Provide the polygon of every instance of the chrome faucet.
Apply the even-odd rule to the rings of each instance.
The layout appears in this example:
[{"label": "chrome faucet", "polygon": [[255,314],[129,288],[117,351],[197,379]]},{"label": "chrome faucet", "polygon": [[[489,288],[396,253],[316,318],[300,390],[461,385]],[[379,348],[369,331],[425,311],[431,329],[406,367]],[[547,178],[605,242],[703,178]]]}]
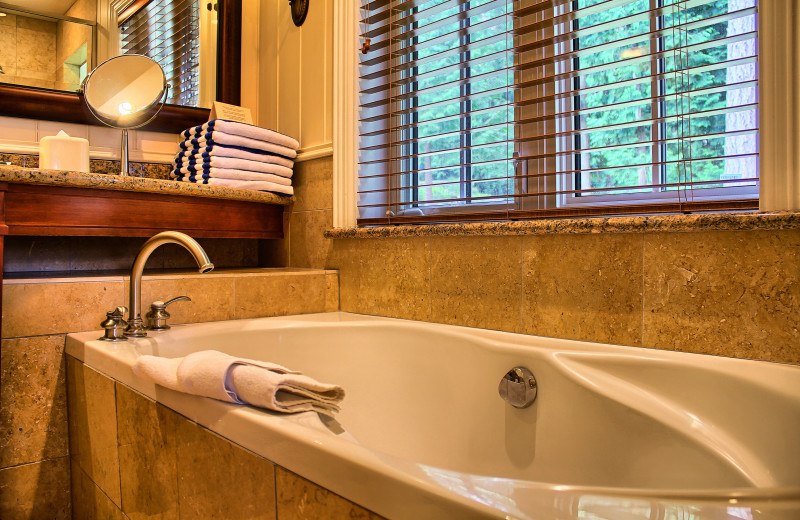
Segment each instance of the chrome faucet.
[{"label": "chrome faucet", "polygon": [[148,240],[142,247],[133,263],[130,278],[130,298],[128,326],[125,330],[125,335],[131,337],[143,337],[147,335],[141,315],[141,281],[144,267],[149,257],[154,250],[163,244],[174,243],[182,246],[190,252],[199,266],[199,272],[203,274],[210,272],[214,267],[202,247],[191,237],[183,233],[175,231],[166,231],[157,234]]}]

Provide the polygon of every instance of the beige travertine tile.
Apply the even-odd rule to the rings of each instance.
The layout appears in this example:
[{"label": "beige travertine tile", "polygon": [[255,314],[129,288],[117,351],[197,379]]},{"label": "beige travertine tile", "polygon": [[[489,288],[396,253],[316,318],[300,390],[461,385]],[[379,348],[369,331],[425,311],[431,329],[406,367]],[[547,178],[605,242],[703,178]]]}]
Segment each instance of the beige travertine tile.
[{"label": "beige travertine tile", "polygon": [[286,273],[257,277],[236,277],[235,282],[235,319],[325,312],[327,301],[327,291],[326,276],[324,272],[304,273]]},{"label": "beige travertine tile", "polygon": [[[16,37],[16,28],[11,25],[3,25],[4,18],[0,18],[0,63],[5,71],[5,75],[10,76],[15,75],[16,67],[16,54],[17,50]],[[4,82],[9,80],[3,78]]]},{"label": "beige travertine tile", "polygon": [[258,520],[275,518],[275,493],[274,466],[269,462],[243,449],[185,419],[178,422],[178,436],[177,461],[179,484],[179,498],[180,518],[224,518],[228,520]]},{"label": "beige travertine tile", "polygon": [[73,459],[71,466],[73,509],[73,520],[127,520],[127,518],[117,506],[96,486]]},{"label": "beige travertine tile", "polygon": [[431,238],[431,320],[437,322],[516,332],[520,327],[521,279],[520,271],[522,237],[447,237]]},{"label": "beige travertine tile", "polygon": [[178,519],[176,451],[175,436],[178,421],[183,420],[177,414],[122,385],[117,382],[116,387],[122,509],[131,520],[146,519]]},{"label": "beige travertine tile", "polygon": [[641,233],[605,234],[574,234],[529,236],[523,237],[523,291],[522,332],[529,334],[596,342],[637,346],[641,345],[642,273],[642,259],[643,237]]},{"label": "beige travertine tile", "polygon": [[60,457],[68,456],[68,437],[64,353],[64,335],[3,340],[0,349],[0,435],[0,467],[5,467]]},{"label": "beige travertine tile", "polygon": [[280,467],[276,467],[277,505],[277,520],[358,520],[377,520],[381,517],[303,478]]},{"label": "beige travertine tile", "polygon": [[55,82],[46,80],[33,79],[21,76],[14,76],[14,84],[33,87],[53,89],[55,85]]},{"label": "beige travertine tile", "polygon": [[55,71],[50,71],[30,70],[18,65],[16,71],[16,76],[27,78],[33,80],[51,81],[55,81]]},{"label": "beige travertine tile", "polygon": [[[116,270],[123,270],[129,273],[136,256],[146,240],[145,238],[129,237],[71,237],[66,239],[69,247],[69,269],[75,271]],[[163,269],[163,251],[157,249],[148,260],[145,269]]]},{"label": "beige travertine tile", "polygon": [[6,17],[0,17],[0,26],[7,26],[16,28],[16,23],[17,16],[12,14],[6,13]]},{"label": "beige travertine tile", "polygon": [[293,208],[295,212],[314,210],[333,209],[333,195],[332,180],[333,158],[329,156],[317,159],[295,163],[292,182],[296,201]]},{"label": "beige travertine tile", "polygon": [[122,282],[107,281],[44,284],[12,283],[5,281],[2,306],[3,322],[2,332],[4,338],[39,335],[47,335],[99,329],[99,324],[105,316],[106,312],[123,303]]},{"label": "beige travertine tile", "polygon": [[[197,240],[206,252],[216,269],[228,267],[253,267],[258,265],[258,239],[201,239]],[[164,269],[186,269],[197,270],[197,264],[189,252],[181,246],[174,244],[167,244],[161,248],[164,252]]]},{"label": "beige travertine tile", "polygon": [[38,519],[67,520],[72,518],[70,502],[70,475],[68,457],[53,459],[4,469],[0,469],[0,517],[4,520],[21,520]]},{"label": "beige travertine tile", "polygon": [[332,246],[332,240],[324,237],[323,232],[332,227],[332,210],[316,210],[312,211],[293,212],[291,216],[290,229],[290,267],[324,268]]},{"label": "beige travertine tile", "polygon": [[[51,32],[27,28],[23,26],[22,20],[32,20],[19,17],[17,31],[17,69],[25,69],[31,71],[45,72],[52,74],[51,81],[55,80],[56,59],[55,61],[56,46],[55,23]],[[40,20],[33,21],[40,22]]]},{"label": "beige travertine tile", "polygon": [[[191,302],[183,301],[176,302],[166,307],[171,317],[167,324],[191,323],[234,319],[234,278],[218,278],[210,276],[192,277],[148,276],[142,281],[141,298],[141,310],[143,320],[149,310],[151,303],[155,301],[167,301],[177,296],[187,296],[191,298]],[[129,289],[129,281],[124,282],[126,296]]]},{"label": "beige travertine tile", "polygon": [[23,29],[55,35],[57,28],[57,23],[55,22],[42,19],[19,15],[16,22],[18,29]]},{"label": "beige travertine tile", "polygon": [[3,269],[5,273],[20,272],[69,271],[69,258],[70,238],[64,237],[15,237],[6,237],[4,247],[4,264]]},{"label": "beige travertine tile", "polygon": [[401,239],[335,240],[329,261],[329,267],[339,270],[340,290],[340,309],[349,312],[419,320],[430,320],[430,255],[427,238],[405,238]]},{"label": "beige travertine tile", "polygon": [[662,233],[646,235],[644,245],[645,300],[644,305],[644,346],[665,349],[756,359],[800,363],[800,229],[769,231],[718,231],[698,233]]},{"label": "beige travertine tile", "polygon": [[113,380],[93,370],[71,356],[67,356],[67,386],[69,418],[70,456],[86,474],[118,507],[121,503],[116,411],[115,384]]},{"label": "beige travertine tile", "polygon": [[331,312],[339,310],[339,290],[338,273],[326,273],[325,277],[326,281],[326,297],[325,312]]}]

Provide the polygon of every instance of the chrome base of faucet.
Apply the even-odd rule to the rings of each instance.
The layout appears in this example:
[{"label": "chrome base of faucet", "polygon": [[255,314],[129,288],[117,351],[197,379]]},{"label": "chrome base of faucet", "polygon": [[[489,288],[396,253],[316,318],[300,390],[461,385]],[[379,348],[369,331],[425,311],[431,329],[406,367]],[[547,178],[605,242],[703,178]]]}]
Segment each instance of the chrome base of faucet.
[{"label": "chrome base of faucet", "polygon": [[133,319],[129,321],[128,327],[125,329],[124,334],[127,337],[133,337],[138,338],[143,337],[147,337],[147,332],[140,314]]}]

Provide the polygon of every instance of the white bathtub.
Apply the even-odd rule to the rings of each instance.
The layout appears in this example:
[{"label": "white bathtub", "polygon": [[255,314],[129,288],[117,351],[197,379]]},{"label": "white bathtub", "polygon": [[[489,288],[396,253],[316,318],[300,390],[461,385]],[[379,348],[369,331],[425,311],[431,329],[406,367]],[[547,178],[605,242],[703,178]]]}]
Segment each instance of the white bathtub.
[{"label": "white bathtub", "polygon": [[[337,313],[183,325],[141,340],[115,344],[97,341],[98,332],[71,334],[67,340],[67,353],[248,449],[389,519],[504,518],[535,519],[589,518],[800,519],[800,367],[796,366],[542,338],[460,327]],[[314,412],[288,416],[177,393],[136,378],[130,367],[140,353],[172,357],[210,348],[245,357],[269,360],[300,370],[317,379],[342,385],[347,394],[337,421],[323,421]],[[500,378],[517,364],[530,368],[538,380],[539,396],[530,408],[514,409],[497,395]]]}]

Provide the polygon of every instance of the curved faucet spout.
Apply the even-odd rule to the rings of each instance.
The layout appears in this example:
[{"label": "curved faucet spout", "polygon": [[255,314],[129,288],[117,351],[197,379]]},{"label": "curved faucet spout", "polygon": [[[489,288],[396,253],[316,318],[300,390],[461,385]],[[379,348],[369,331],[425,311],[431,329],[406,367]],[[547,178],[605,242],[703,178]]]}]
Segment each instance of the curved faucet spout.
[{"label": "curved faucet spout", "polygon": [[129,286],[130,298],[128,326],[125,331],[125,336],[138,337],[143,337],[147,335],[141,316],[141,280],[145,264],[153,251],[163,244],[174,243],[182,246],[190,252],[199,266],[199,273],[204,274],[210,272],[214,267],[206,253],[197,241],[183,233],[175,231],[165,231],[155,235],[144,244],[136,257],[132,266]]}]

